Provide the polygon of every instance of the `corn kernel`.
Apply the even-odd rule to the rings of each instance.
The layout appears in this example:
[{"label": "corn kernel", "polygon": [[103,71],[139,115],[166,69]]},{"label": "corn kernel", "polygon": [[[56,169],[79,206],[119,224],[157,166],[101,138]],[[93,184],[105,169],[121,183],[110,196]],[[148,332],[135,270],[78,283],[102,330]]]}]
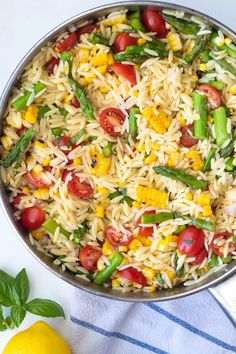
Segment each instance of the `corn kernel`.
[{"label": "corn kernel", "polygon": [[112,279],[112,287],[120,287],[120,284],[118,280],[116,279]]},{"label": "corn kernel", "polygon": [[138,94],[139,94],[138,90],[134,90],[130,93],[135,97],[138,98]]},{"label": "corn kernel", "polygon": [[101,65],[103,66],[98,66],[97,69],[101,74],[105,74],[107,71],[107,65]]},{"label": "corn kernel", "polygon": [[119,246],[119,252],[127,252],[128,250],[129,249],[125,246]]},{"label": "corn kernel", "polygon": [[30,154],[29,156],[27,156],[25,161],[27,165],[28,165],[32,163],[34,159]]},{"label": "corn kernel", "polygon": [[155,292],[156,290],[156,286],[152,285],[145,287],[145,290],[149,292]]},{"label": "corn kernel", "polygon": [[33,230],[35,231],[31,231],[31,234],[33,238],[39,241],[40,240],[44,237],[45,234],[44,231],[40,230]]},{"label": "corn kernel", "polygon": [[148,237],[142,236],[139,235],[137,238],[144,246],[149,247],[152,245],[152,242]]},{"label": "corn kernel", "polygon": [[165,272],[171,282],[173,282],[175,277],[175,272],[173,271],[171,271],[167,269],[166,268]]},{"label": "corn kernel", "polygon": [[108,63],[108,54],[106,53],[102,53],[100,54],[99,54],[93,57],[92,61],[92,65],[96,67],[96,66],[98,67],[103,65],[107,65]]},{"label": "corn kernel", "polygon": [[96,209],[96,216],[102,218],[104,217],[104,207],[98,206]]},{"label": "corn kernel", "polygon": [[186,53],[186,54],[190,54],[191,53],[193,48],[195,45],[195,40],[191,40],[189,43]]},{"label": "corn kernel", "polygon": [[127,182],[120,182],[118,183],[119,187],[123,187],[126,183]]},{"label": "corn kernel", "polygon": [[103,86],[99,86],[99,91],[102,93],[107,93],[108,92],[108,88]]},{"label": "corn kernel", "polygon": [[129,245],[130,246],[128,246],[130,250],[136,251],[138,248],[142,246],[142,243],[137,239],[133,239]]},{"label": "corn kernel", "polygon": [[81,165],[81,159],[79,157],[75,157],[73,160],[74,166],[77,167],[77,166]]},{"label": "corn kernel", "polygon": [[142,273],[147,280],[149,282],[153,281],[155,277],[155,272],[152,268],[146,267],[145,266],[142,270]]},{"label": "corn kernel", "polygon": [[186,122],[184,118],[182,117],[184,116],[179,116],[178,120],[181,127],[182,127],[186,126]]},{"label": "corn kernel", "polygon": [[109,66],[115,63],[113,55],[110,53],[108,55],[108,64]]},{"label": "corn kernel", "polygon": [[45,158],[42,162],[42,166],[46,167],[50,165],[51,160],[48,156],[48,158]]},{"label": "corn kernel", "polygon": [[174,167],[178,164],[180,156],[180,153],[176,151],[177,152],[171,152],[169,155],[168,161],[167,163],[169,167]]},{"label": "corn kernel", "polygon": [[151,146],[152,150],[157,151],[159,151],[160,147],[160,145],[156,143],[152,143]]},{"label": "corn kernel", "polygon": [[135,70],[139,70],[140,69],[140,65],[139,64],[135,64],[134,67]]},{"label": "corn kernel", "polygon": [[64,100],[64,101],[66,104],[70,104],[71,99],[70,95],[67,95]]},{"label": "corn kernel", "polygon": [[45,188],[40,188],[34,191],[34,196],[39,199],[46,200],[49,198],[49,190]]},{"label": "corn kernel", "polygon": [[27,195],[30,191],[30,189],[26,186],[22,188],[22,190],[23,194]]},{"label": "corn kernel", "polygon": [[37,164],[33,167],[33,171],[36,176],[39,176],[41,173],[43,169],[41,165]]},{"label": "corn kernel", "polygon": [[105,195],[109,193],[109,190],[108,189],[103,187],[97,186],[97,189],[98,193],[102,194],[100,195]]},{"label": "corn kernel", "polygon": [[151,164],[157,160],[157,156],[152,152],[151,151],[150,155],[145,158],[145,163],[147,164]]},{"label": "corn kernel", "polygon": [[143,111],[143,115],[146,120],[147,120],[152,127],[158,134],[165,134],[170,125],[170,120],[163,109],[158,109],[158,115],[156,115],[152,107],[146,107]]},{"label": "corn kernel", "polygon": [[5,150],[9,150],[13,144],[13,143],[12,139],[7,136],[2,136],[1,138],[1,142],[4,147]]},{"label": "corn kernel", "polygon": [[144,37],[139,37],[141,38],[138,38],[137,43],[138,45],[142,45],[146,43],[146,39],[142,38]]},{"label": "corn kernel", "polygon": [[145,152],[146,150],[144,145],[140,145],[140,143],[138,142],[136,142],[135,145],[136,150],[139,152]]},{"label": "corn kernel", "polygon": [[182,43],[180,37],[178,33],[169,32],[166,38],[167,38],[167,40],[171,50],[174,51],[178,51],[182,49]]},{"label": "corn kernel", "polygon": [[236,84],[233,84],[230,88],[230,90],[229,90],[232,95],[235,95],[236,93]]},{"label": "corn kernel", "polygon": [[100,257],[97,262],[97,270],[100,271],[104,270],[105,269],[105,265],[102,258]]},{"label": "corn kernel", "polygon": [[224,41],[225,44],[228,45],[232,43],[232,39],[231,39],[228,37],[226,37]]},{"label": "corn kernel", "polygon": [[33,124],[36,122],[38,114],[38,110],[37,106],[33,105],[30,105],[27,109],[25,115],[24,119],[26,119],[24,120],[30,123]]},{"label": "corn kernel", "polygon": [[192,75],[191,77],[194,82],[197,82],[199,79],[197,75]]},{"label": "corn kernel", "polygon": [[199,153],[195,150],[190,150],[186,152],[185,155],[189,160],[189,167],[191,168],[195,171],[201,170],[204,164],[200,157]]},{"label": "corn kernel", "polygon": [[103,255],[108,256],[112,255],[114,253],[115,249],[110,243],[107,238],[106,240],[105,238],[105,241],[103,245],[102,250]]},{"label": "corn kernel", "polygon": [[45,146],[45,144],[37,140],[35,140],[33,145],[36,147],[40,148],[44,148]]},{"label": "corn kernel", "polygon": [[121,14],[123,15],[118,16],[105,19],[100,22],[105,26],[111,26],[121,23],[125,23],[127,19],[126,16],[126,14]]},{"label": "corn kernel", "polygon": [[189,200],[189,201],[193,200],[193,196],[191,192],[187,192],[185,195],[185,199]]},{"label": "corn kernel", "polygon": [[137,201],[140,202],[147,203],[145,204],[151,205],[157,207],[161,209],[165,209],[166,208],[167,198],[168,197],[167,193],[163,192],[160,191],[154,188],[150,188],[144,187],[139,185],[136,190],[137,197]]},{"label": "corn kernel", "polygon": [[209,193],[202,193],[198,196],[197,200],[200,205],[205,205],[210,204],[210,197]]},{"label": "corn kernel", "polygon": [[107,158],[102,155],[103,154],[97,154],[95,151],[91,156],[95,163],[91,165],[91,172],[97,176],[99,177],[103,177],[107,175],[109,171],[110,163],[110,158]]},{"label": "corn kernel", "polygon": [[204,63],[201,63],[199,67],[199,70],[202,71],[206,71],[207,67],[208,66]]},{"label": "corn kernel", "polygon": [[141,208],[141,206],[137,201],[133,201],[132,204],[133,207],[139,209]]},{"label": "corn kernel", "polygon": [[78,56],[77,56],[80,66],[82,63],[80,62],[84,62],[86,63],[89,59],[89,49],[87,48],[79,48],[78,51]]}]

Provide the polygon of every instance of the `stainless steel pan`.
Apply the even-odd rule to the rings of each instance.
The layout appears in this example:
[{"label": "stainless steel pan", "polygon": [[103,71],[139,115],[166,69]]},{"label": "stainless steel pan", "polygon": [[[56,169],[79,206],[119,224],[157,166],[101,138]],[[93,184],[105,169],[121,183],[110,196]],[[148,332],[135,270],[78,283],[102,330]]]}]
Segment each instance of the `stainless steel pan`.
[{"label": "stainless steel pan", "polygon": [[[121,293],[109,288],[101,287],[93,283],[88,283],[80,279],[76,279],[73,274],[68,271],[62,272],[59,268],[52,264],[51,259],[38,251],[30,244],[28,236],[19,225],[16,220],[9,204],[7,195],[3,185],[0,181],[0,203],[5,212],[6,217],[12,226],[15,232],[22,241],[26,247],[35,257],[40,262],[49,270],[67,282],[77,287],[97,295],[119,300],[138,302],[159,301],[170,300],[193,294],[204,289],[209,289],[229,315],[233,321],[236,321],[236,261],[217,271],[201,282],[189,287],[180,286],[170,290],[163,290],[153,293]],[[20,77],[25,67],[46,43],[54,39],[61,33],[67,29],[78,25],[88,19],[96,19],[113,11],[121,9],[125,7],[131,10],[143,9],[149,7],[159,10],[166,8],[178,10],[183,10],[187,13],[201,17],[212,26],[219,28],[229,36],[236,39],[236,34],[224,25],[210,17],[197,11],[177,5],[162,2],[140,1],[128,1],[120,3],[116,3],[103,6],[90,10],[76,16],[61,24],[44,36],[25,56],[19,64],[10,78],[1,97],[0,106],[0,118],[3,119],[7,102],[14,86]]]}]

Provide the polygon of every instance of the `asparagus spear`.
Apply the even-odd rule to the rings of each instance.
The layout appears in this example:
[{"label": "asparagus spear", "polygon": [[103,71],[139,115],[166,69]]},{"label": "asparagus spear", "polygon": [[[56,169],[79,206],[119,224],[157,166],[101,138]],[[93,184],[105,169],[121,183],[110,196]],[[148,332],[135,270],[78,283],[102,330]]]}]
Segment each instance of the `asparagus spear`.
[{"label": "asparagus spear", "polygon": [[137,64],[141,64],[146,60],[149,58],[147,52],[145,56],[141,56],[137,54],[126,54],[122,52],[121,52],[114,55],[114,58],[116,62],[124,62],[122,61],[132,62]]},{"label": "asparagus spear", "polygon": [[232,172],[234,170],[235,166],[233,162],[234,162],[234,156],[230,157],[225,163],[225,170],[228,172]]},{"label": "asparagus spear", "polygon": [[72,137],[71,138],[67,144],[67,148],[68,148],[77,142],[82,136],[86,134],[86,130],[85,129],[81,129],[79,132]]},{"label": "asparagus spear", "polygon": [[196,37],[196,41],[194,46],[191,52],[185,57],[185,61],[188,63],[191,63],[195,57],[199,55],[204,49],[206,45],[209,40],[210,36],[210,34],[204,34],[206,35]]},{"label": "asparagus spear", "polygon": [[123,260],[123,256],[119,253],[115,253],[112,258],[111,257],[110,263],[105,269],[97,273],[94,279],[94,283],[98,284],[99,285],[103,285],[111,276],[115,270],[119,267]]},{"label": "asparagus spear", "polygon": [[230,46],[226,44],[219,46],[216,41],[216,39],[218,36],[219,35],[215,32],[214,31],[211,37],[211,42],[215,49],[224,50],[226,50],[229,56],[235,59],[236,57],[236,48],[234,44],[230,44]]},{"label": "asparagus spear", "polygon": [[109,44],[109,39],[108,39],[101,35],[94,32],[92,32],[89,36],[88,40],[92,43],[95,44],[102,44],[108,46]]},{"label": "asparagus spear", "polygon": [[39,109],[38,114],[38,118],[40,119],[44,118],[45,114],[49,111],[52,110],[47,106],[40,106]]},{"label": "asparagus spear", "polygon": [[216,109],[215,108],[213,115],[214,119],[215,133],[217,146],[220,147],[230,138],[230,134],[227,131],[227,119],[226,112],[224,107],[220,107]]},{"label": "asparagus spear", "polygon": [[112,151],[113,143],[109,141],[106,146],[105,145],[102,149],[102,152],[104,157],[110,157],[112,153]]},{"label": "asparagus spear", "polygon": [[[29,99],[32,94],[32,92],[28,90],[24,90],[23,94],[24,95],[20,96],[13,101],[12,102],[13,107],[18,111],[20,111],[26,108],[27,103]],[[35,95],[37,94],[45,88],[45,86],[43,83],[39,82],[35,83],[37,84],[34,84],[33,88]]]},{"label": "asparagus spear", "polygon": [[8,167],[9,167],[15,162],[17,162],[17,164],[20,164],[22,160],[24,154],[27,150],[29,147],[30,143],[35,136],[35,132],[34,130],[30,128],[18,139],[15,145],[12,149],[8,154],[3,162],[3,166],[7,168]]},{"label": "asparagus spear", "polygon": [[226,59],[216,59],[216,55],[212,52],[209,53],[209,54],[211,58],[215,60],[217,64],[218,63],[221,67],[222,69],[229,72],[236,77],[236,68],[234,68],[229,62],[228,63]]},{"label": "asparagus spear", "polygon": [[203,220],[204,219],[191,218],[190,220],[190,224],[198,228],[207,230],[208,231],[215,231],[216,227],[215,229],[215,224],[209,221]]},{"label": "asparagus spear", "polygon": [[224,88],[225,84],[221,81],[209,81],[208,84],[214,87],[218,90],[222,90]]},{"label": "asparagus spear", "polygon": [[200,28],[200,25],[196,24],[198,23],[191,22],[181,19],[179,19],[173,16],[166,14],[163,12],[162,11],[162,16],[168,24],[169,24],[176,28],[178,32],[186,34],[191,34],[195,35],[199,32]]},{"label": "asparagus spear", "polygon": [[194,121],[194,136],[200,140],[204,140],[208,136],[207,131],[207,101],[205,96],[197,92],[194,92],[193,99],[193,103],[195,112],[199,114],[200,117]]},{"label": "asparagus spear", "polygon": [[159,212],[161,213],[153,214],[146,214],[141,217],[141,223],[144,224],[154,224],[163,222],[174,218],[174,214],[171,212]]},{"label": "asparagus spear", "polygon": [[211,149],[205,161],[204,165],[202,169],[202,173],[203,171],[204,173],[210,171],[211,167],[211,161],[215,156],[215,150],[213,149]]},{"label": "asparagus spear", "polygon": [[140,110],[137,108],[134,107],[130,109],[129,120],[129,133],[133,139],[135,141],[138,134],[137,118],[136,115],[139,114],[140,114]]},{"label": "asparagus spear", "polygon": [[144,26],[141,21],[141,12],[139,11],[135,11],[137,12],[129,13],[127,19],[128,19],[128,23],[130,24],[132,28],[138,31],[146,32],[146,30]]},{"label": "asparagus spear", "polygon": [[71,78],[69,78],[69,82],[74,93],[76,97],[80,103],[81,108],[86,118],[89,120],[95,119],[92,106],[87,96],[85,88],[73,79]]},{"label": "asparagus spear", "polygon": [[70,237],[71,233],[66,230],[55,221],[56,220],[51,219],[47,219],[42,225],[45,230],[51,234],[54,235],[55,232],[58,227],[60,228],[60,233],[67,237],[68,238]]},{"label": "asparagus spear", "polygon": [[207,63],[211,58],[210,59],[209,52],[207,51],[203,51],[199,53],[199,57],[203,63]]},{"label": "asparagus spear", "polygon": [[52,128],[51,130],[53,135],[56,137],[60,137],[62,133],[63,130],[60,128]]},{"label": "asparagus spear", "polygon": [[235,128],[232,135],[232,141],[224,148],[220,149],[219,153],[221,157],[229,157],[232,153],[234,150],[234,146],[236,139],[236,128]]},{"label": "asparagus spear", "polygon": [[207,181],[198,179],[194,176],[190,174],[188,174],[181,170],[163,166],[159,166],[157,167],[153,167],[153,168],[156,173],[161,175],[175,180],[180,181],[195,189],[198,189],[205,190],[207,186]]},{"label": "asparagus spear", "polygon": [[145,51],[145,49],[149,49],[156,52],[159,56],[163,57],[168,55],[168,51],[166,49],[166,44],[157,40],[153,40],[152,42],[149,42],[142,45],[137,45],[127,46],[125,52],[125,54],[134,54],[144,56],[152,57],[152,55],[151,55]]}]

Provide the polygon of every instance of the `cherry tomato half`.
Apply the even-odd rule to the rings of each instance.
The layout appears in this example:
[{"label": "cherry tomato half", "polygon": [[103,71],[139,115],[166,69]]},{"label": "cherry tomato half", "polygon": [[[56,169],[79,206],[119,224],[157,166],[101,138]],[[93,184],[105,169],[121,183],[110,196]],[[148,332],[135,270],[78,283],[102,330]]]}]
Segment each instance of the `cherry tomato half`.
[{"label": "cherry tomato half", "polygon": [[221,96],[218,90],[214,87],[210,85],[206,84],[203,84],[199,86],[198,89],[199,90],[205,94],[207,98],[208,103],[209,103],[211,108],[214,109],[218,108],[221,104]]},{"label": "cherry tomato half", "polygon": [[120,52],[125,51],[125,50],[127,46],[136,45],[137,43],[137,42],[136,38],[132,37],[128,34],[124,33],[118,33],[118,34],[115,39],[114,44],[114,48],[116,53]]},{"label": "cherry tomato half", "polygon": [[78,29],[77,30],[76,32],[77,36],[77,40],[80,40],[80,36],[83,34],[87,33],[91,33],[94,29],[95,31],[96,25],[94,24],[88,24],[84,26]]},{"label": "cherry tomato half", "polygon": [[206,249],[204,247],[195,257],[196,259],[190,263],[193,265],[201,264],[206,257],[207,257],[208,253]]},{"label": "cherry tomato half", "polygon": [[70,141],[71,138],[68,136],[64,136],[56,138],[54,144],[59,147],[62,152],[67,156],[71,151],[77,147],[77,145],[75,144],[73,144],[70,146],[69,147],[67,146]]},{"label": "cherry tomato half", "polygon": [[86,269],[90,271],[95,271],[97,268],[97,262],[99,258],[100,258],[102,254],[101,250],[100,250],[89,245],[87,245],[81,249],[79,253],[79,257],[81,265]]},{"label": "cherry tomato half", "polygon": [[100,121],[101,125],[105,132],[109,134],[111,136],[116,137],[121,136],[121,129],[123,124],[125,120],[125,116],[123,112],[120,109],[111,107],[104,110],[100,115]]},{"label": "cherry tomato half", "polygon": [[12,203],[11,204],[13,208],[14,211],[20,210],[19,209],[18,207],[21,201],[22,196],[24,196],[24,194],[22,193],[18,193],[13,199]]},{"label": "cherry tomato half", "polygon": [[21,128],[16,130],[17,135],[21,137],[26,131],[26,128],[24,127]]},{"label": "cherry tomato half", "polygon": [[59,58],[53,57],[52,55],[52,58],[44,65],[46,66],[44,66],[47,71],[48,75],[52,75],[54,72],[54,70],[55,66],[59,64]]},{"label": "cherry tomato half", "polygon": [[148,9],[143,12],[143,21],[144,25],[149,32],[156,32],[156,36],[159,38],[165,38],[168,32],[169,32],[167,28],[166,27],[166,23],[158,11],[150,10]]},{"label": "cherry tomato half", "polygon": [[[220,232],[215,234],[213,239],[210,245],[210,247],[212,250],[212,252],[218,256],[223,256],[223,252],[219,249],[222,247],[223,249],[224,245],[220,247],[215,244],[214,241],[221,237],[224,237],[222,238],[226,239],[232,236],[232,234],[227,232]],[[236,243],[230,243],[230,247],[231,245],[235,245],[236,247]]]},{"label": "cherry tomato half", "polygon": [[131,65],[123,64],[119,63],[115,63],[110,66],[110,67],[114,72],[117,76],[121,76],[122,77],[130,82],[132,86],[137,84],[136,78],[136,74],[133,66]]},{"label": "cherry tomato half", "polygon": [[[154,235],[153,234],[153,227],[138,226],[141,224],[141,220],[142,216],[139,216],[141,217],[137,220],[136,225],[137,226],[139,227],[139,235],[144,236],[146,237]],[[150,211],[145,211],[143,215],[151,214],[155,214],[155,211],[153,210],[148,210]]]},{"label": "cherry tomato half", "polygon": [[147,285],[147,281],[143,274],[134,268],[133,267],[129,267],[127,268],[122,270],[118,272],[118,274],[127,279],[131,281],[139,284],[143,286]]},{"label": "cherry tomato half", "polygon": [[179,235],[177,246],[178,249],[180,253],[185,254],[189,257],[193,257],[197,256],[204,247],[204,240],[205,236],[203,231],[193,226],[187,226]]},{"label": "cherry tomato half", "polygon": [[194,138],[189,132],[190,130],[193,134],[194,126],[192,123],[191,125],[187,125],[182,128],[181,129],[181,134],[182,134],[180,138],[180,144],[186,147],[190,147],[189,148],[197,144],[198,143],[198,139]]},{"label": "cherry tomato half", "polygon": [[29,230],[33,230],[37,229],[42,225],[45,220],[45,214],[43,210],[37,206],[34,206],[26,208],[22,211],[21,218],[21,222],[24,227]]},{"label": "cherry tomato half", "polygon": [[36,188],[47,188],[51,186],[52,182],[43,171],[39,176],[36,176],[34,172],[32,170],[31,172],[27,171],[25,175],[26,180],[32,185]]},{"label": "cherry tomato half", "polygon": [[62,42],[57,44],[56,47],[56,49],[58,52],[67,51],[73,48],[75,45],[77,41],[77,36],[76,32],[73,32],[69,34],[67,38],[65,38]]},{"label": "cherry tomato half", "polygon": [[121,231],[117,231],[114,227],[111,226],[107,228],[106,232],[106,236],[110,243],[115,246],[128,246],[133,239],[133,236],[130,230],[128,229],[127,228],[127,233],[122,233]]},{"label": "cherry tomato half", "polygon": [[80,182],[79,178],[73,173],[71,174],[72,178],[68,181],[68,188],[70,192],[81,199],[88,199],[92,197],[93,193],[93,189],[90,184],[89,184],[85,182]]},{"label": "cherry tomato half", "polygon": [[72,105],[76,108],[80,108],[80,103],[76,97],[74,96],[71,100],[71,105]]}]

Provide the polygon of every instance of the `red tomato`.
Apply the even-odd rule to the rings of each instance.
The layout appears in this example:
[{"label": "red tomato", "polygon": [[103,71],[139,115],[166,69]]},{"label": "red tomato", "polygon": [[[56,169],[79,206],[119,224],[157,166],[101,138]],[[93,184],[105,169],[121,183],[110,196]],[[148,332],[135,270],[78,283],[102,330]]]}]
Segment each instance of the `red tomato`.
[{"label": "red tomato", "polygon": [[198,143],[198,139],[194,138],[189,132],[190,130],[193,134],[194,126],[192,123],[191,125],[187,125],[182,128],[181,127],[181,132],[182,136],[180,138],[180,144],[186,147],[190,147],[189,148],[197,144]]},{"label": "red tomato", "polygon": [[77,30],[76,32],[77,36],[77,40],[80,40],[80,36],[85,33],[91,33],[96,27],[96,25],[94,24],[88,24],[78,29]]},{"label": "red tomato", "polygon": [[17,135],[21,136],[20,137],[26,132],[26,128],[24,127],[21,128],[16,130]]},{"label": "red tomato", "polygon": [[80,182],[79,178],[73,173],[70,175],[72,176],[71,180],[68,181],[68,188],[70,192],[81,199],[88,199],[92,197],[94,191],[90,184],[89,184],[85,182]]},{"label": "red tomato", "polygon": [[71,100],[71,105],[72,105],[76,108],[80,108],[80,103],[76,97],[74,96]]},{"label": "red tomato", "polygon": [[54,70],[55,66],[59,64],[59,58],[53,57],[45,64],[45,68],[47,71],[48,75],[52,75],[54,72]]},{"label": "red tomato", "polygon": [[[138,226],[139,226],[139,230],[139,235],[147,237],[150,236],[154,235],[153,234],[153,227],[150,227],[140,226],[138,225],[141,224],[141,220],[142,216],[139,216],[141,217],[137,220],[136,225]],[[145,211],[143,215],[150,214],[155,214],[155,211],[153,210],[148,210],[150,211]]]},{"label": "red tomato", "polygon": [[201,264],[206,257],[207,257],[208,253],[206,249],[204,247],[195,257],[197,258],[193,261],[190,263],[193,265]]},{"label": "red tomato", "polygon": [[129,267],[127,268],[122,270],[118,272],[118,274],[127,279],[131,281],[139,284],[143,286],[147,285],[147,281],[143,274],[134,268],[133,267]]},{"label": "red tomato", "polygon": [[100,249],[97,249],[89,245],[87,245],[81,249],[79,253],[79,257],[81,265],[86,269],[90,271],[95,271],[97,268],[97,262],[100,257],[101,257],[102,253]]},{"label": "red tomato", "polygon": [[123,64],[119,63],[115,63],[110,66],[111,68],[117,76],[120,76],[124,78],[130,82],[132,86],[137,84],[136,78],[136,74],[133,66],[131,65]]},{"label": "red tomato", "polygon": [[64,183],[68,174],[72,173],[72,171],[68,170],[63,170],[62,175],[61,179],[62,177],[62,181],[64,181]]},{"label": "red tomato", "polygon": [[123,33],[118,33],[118,34],[115,39],[114,44],[114,48],[116,53],[120,52],[125,51],[125,50],[127,46],[136,45],[137,43],[137,39],[133,37],[132,38],[129,34]]},{"label": "red tomato", "polygon": [[12,203],[11,204],[13,208],[14,212],[15,211],[19,210],[18,207],[20,203],[22,196],[24,196],[24,194],[22,193],[18,193],[13,199]]},{"label": "red tomato", "polygon": [[166,23],[158,11],[148,9],[143,12],[143,21],[144,25],[149,32],[156,32],[156,36],[159,38],[165,38],[168,32],[169,32],[167,28],[166,27]]},{"label": "red tomato", "polygon": [[204,240],[205,236],[203,230],[199,229],[194,226],[187,226],[179,235],[177,246],[178,249],[180,253],[185,254],[189,257],[193,257],[197,256],[204,247]]},{"label": "red tomato", "polygon": [[[210,247],[212,250],[212,252],[218,256],[223,256],[223,252],[219,249],[221,248],[215,244],[214,241],[221,237],[224,237],[222,238],[226,239],[232,236],[233,235],[227,232],[220,232],[215,234],[213,239],[210,245]],[[230,243],[230,245],[236,245],[236,243]],[[223,247],[222,245],[221,247]]]},{"label": "red tomato", "polygon": [[43,172],[38,176],[37,177],[33,171],[29,172],[28,170],[25,175],[25,177],[29,183],[35,187],[36,188],[45,188],[50,187],[52,183],[50,179],[48,178],[44,172]]},{"label": "red tomato", "polygon": [[114,227],[111,226],[107,228],[106,232],[106,236],[110,243],[115,246],[128,246],[133,239],[133,236],[129,229],[127,229],[127,233],[125,234],[121,232],[116,230]]},{"label": "red tomato", "polygon": [[73,32],[69,34],[67,38],[65,38],[62,42],[57,44],[56,47],[56,49],[58,52],[67,51],[73,48],[75,45],[77,41],[77,36],[76,32]]},{"label": "red tomato", "polygon": [[59,147],[62,152],[67,156],[71,151],[77,147],[77,145],[75,144],[70,145],[72,146],[67,147],[67,145],[69,142],[71,138],[68,136],[63,136],[55,139],[55,145]]},{"label": "red tomato", "polygon": [[221,96],[218,90],[214,87],[210,85],[206,84],[203,84],[199,86],[198,89],[199,90],[205,94],[207,98],[208,103],[209,103],[211,108],[214,109],[218,108],[221,104]]},{"label": "red tomato", "polygon": [[112,108],[108,108],[101,112],[100,117],[100,121],[101,125],[105,132],[114,137],[122,136],[121,135],[121,129],[123,124],[125,120],[125,116],[123,112],[119,109],[111,107]]},{"label": "red tomato", "polygon": [[21,222],[23,226],[29,230],[34,230],[38,228],[42,225],[45,220],[45,215],[44,211],[40,208],[36,206],[32,206],[24,209],[21,215]]}]

